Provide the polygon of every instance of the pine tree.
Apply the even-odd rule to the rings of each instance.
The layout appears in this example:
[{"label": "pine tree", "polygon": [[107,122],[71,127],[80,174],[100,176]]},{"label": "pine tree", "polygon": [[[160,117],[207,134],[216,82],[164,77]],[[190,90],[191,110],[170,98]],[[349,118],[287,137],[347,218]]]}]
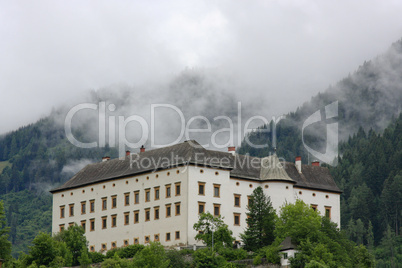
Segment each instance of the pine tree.
[{"label": "pine tree", "polygon": [[270,198],[265,195],[261,187],[257,187],[253,192],[253,193],[250,197],[251,201],[248,207],[247,217],[246,221],[248,226],[247,227],[244,234],[240,234],[245,246],[243,247],[247,250],[254,251],[265,246],[271,245],[275,238],[274,233],[276,213],[271,204]]},{"label": "pine tree", "polygon": [[370,220],[368,226],[367,230],[366,239],[367,243],[367,247],[369,250],[373,250],[374,246],[374,240],[373,227],[371,222]]}]

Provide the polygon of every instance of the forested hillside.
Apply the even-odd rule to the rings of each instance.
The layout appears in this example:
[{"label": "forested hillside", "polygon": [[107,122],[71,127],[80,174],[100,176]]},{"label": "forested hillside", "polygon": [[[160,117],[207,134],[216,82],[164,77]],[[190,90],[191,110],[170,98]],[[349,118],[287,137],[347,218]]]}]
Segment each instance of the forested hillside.
[{"label": "forested hillside", "polygon": [[65,181],[86,164],[99,160],[105,155],[117,156],[116,152],[107,148],[83,149],[73,146],[65,137],[64,129],[57,124],[50,117],[41,120],[34,124],[21,128],[6,135],[0,139],[0,167],[3,167],[0,177],[0,200],[4,200],[8,226],[12,228],[9,237],[13,245],[13,252],[14,256],[20,251],[26,251],[27,247],[39,231],[51,232],[51,196],[49,190]]},{"label": "forested hillside", "polygon": [[[400,206],[401,165],[401,121],[400,114],[402,106],[402,41],[398,41],[383,55],[362,65],[357,71],[324,92],[316,96],[289,115],[276,126],[276,139],[277,154],[289,161],[294,161],[295,156],[300,155],[306,164],[310,156],[305,151],[301,137],[301,127],[305,119],[317,110],[334,101],[338,101],[339,107],[338,121],[341,141],[339,165],[330,169],[339,185],[344,191],[342,195],[342,228],[346,230],[352,239],[360,243],[371,244],[369,237],[372,224],[374,245],[380,245],[388,225],[394,235],[399,235],[401,204]],[[57,120],[61,118],[59,111],[55,111],[48,117],[0,137],[0,199],[4,200],[8,226],[11,226],[10,239],[13,244],[14,257],[20,250],[26,251],[28,245],[40,230],[49,232],[51,227],[51,197],[48,190],[61,184],[88,163],[100,160],[102,156],[118,157],[116,150],[110,148],[82,149],[74,146],[66,139],[63,126]],[[237,153],[265,156],[273,151],[271,133],[254,131],[247,138],[255,144],[269,144],[268,148],[256,149],[243,142]],[[317,150],[323,150],[326,126],[325,122],[306,128],[305,139],[309,146]],[[193,86],[186,96],[190,98],[195,91],[207,91],[209,85],[204,86],[202,80],[190,81]],[[90,129],[75,129],[74,136],[81,141],[89,140]],[[179,79],[181,90],[185,90],[189,83],[185,83]],[[183,100],[187,108],[191,110],[191,102]],[[130,95],[124,95],[122,101],[127,103]],[[207,94],[207,98],[220,99]],[[217,116],[210,113],[207,118]],[[176,92],[175,98],[179,98],[180,94]],[[226,102],[236,102],[232,98]],[[102,101],[107,94],[103,98],[95,97]],[[391,122],[393,123],[384,131]]]},{"label": "forested hillside", "polygon": [[[293,161],[295,156],[302,156],[302,160],[306,163],[309,158],[302,142],[301,130],[304,121],[317,110],[323,111],[326,105],[338,101],[338,114],[337,121],[339,125],[339,140],[346,140],[362,127],[366,131],[372,129],[380,133],[402,110],[402,39],[392,45],[386,53],[370,61],[365,62],[357,71],[340,81],[335,86],[331,86],[324,92],[312,97],[311,101],[304,104],[295,111],[290,113],[276,125],[276,144],[278,154],[289,161]],[[264,125],[259,128],[272,132],[253,131],[248,138],[252,143],[257,145],[268,144],[265,148],[256,148],[251,146],[244,141],[238,151],[241,155],[248,153],[255,156],[265,156],[274,151],[271,137],[274,126],[271,121],[271,125]],[[307,144],[317,151],[325,152],[326,136],[326,122],[322,121],[305,128],[304,138]]]},{"label": "forested hillside", "polygon": [[347,141],[340,145],[341,155],[338,167],[330,167],[331,172],[337,184],[343,192],[341,196],[341,217],[342,227],[349,238],[359,244],[366,244],[370,250],[375,245],[380,245],[376,251],[377,259],[385,259],[392,255],[402,254],[402,236],[400,232],[402,215],[402,113],[397,120],[384,130],[382,135],[375,133],[372,129],[366,134],[362,128]]}]

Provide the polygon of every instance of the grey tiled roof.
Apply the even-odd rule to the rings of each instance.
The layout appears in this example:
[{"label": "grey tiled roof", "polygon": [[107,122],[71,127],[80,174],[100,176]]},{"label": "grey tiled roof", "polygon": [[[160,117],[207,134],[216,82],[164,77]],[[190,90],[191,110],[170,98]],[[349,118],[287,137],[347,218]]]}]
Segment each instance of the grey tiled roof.
[{"label": "grey tiled roof", "polygon": [[296,245],[292,243],[291,237],[287,237],[283,240],[285,241],[282,241],[280,245],[281,247],[280,251],[283,251],[291,249],[296,249]]},{"label": "grey tiled roof", "polygon": [[[316,186],[320,189],[334,189],[334,185],[339,191],[329,174],[321,171],[321,167],[316,167],[312,170],[306,169],[306,176],[298,177],[294,174],[290,174],[289,171],[293,171],[288,165],[288,163],[280,164],[276,155],[261,159],[261,158],[242,155],[232,155],[232,153],[209,150],[205,149],[195,141],[193,140],[171,146],[147,151],[137,154],[133,154],[122,159],[115,159],[87,165],[63,185],[50,191],[52,193],[114,179],[146,173],[182,165],[195,165],[212,167],[229,170],[232,177],[254,180],[264,180],[289,181],[307,187],[310,185]],[[328,176],[323,180],[314,177],[322,174]],[[273,168],[268,168],[267,164],[271,164]]]},{"label": "grey tiled roof", "polygon": [[299,173],[294,163],[286,162],[282,162],[287,174],[296,182],[295,187],[299,187],[311,189],[322,190],[340,193],[342,192],[337,186],[330,173],[328,168],[319,166],[306,165],[302,165],[302,171],[303,172]]}]

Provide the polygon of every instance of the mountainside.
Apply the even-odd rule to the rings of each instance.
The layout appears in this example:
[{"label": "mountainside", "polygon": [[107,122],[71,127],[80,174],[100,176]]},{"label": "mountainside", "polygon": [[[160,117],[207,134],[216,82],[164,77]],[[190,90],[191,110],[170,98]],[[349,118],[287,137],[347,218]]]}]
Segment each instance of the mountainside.
[{"label": "mountainside", "polygon": [[[305,120],[316,111],[321,110],[322,115],[325,106],[338,101],[338,113],[337,120],[339,127],[339,140],[345,140],[358,131],[361,126],[366,131],[372,129],[377,132],[381,132],[402,110],[402,40],[399,40],[384,54],[360,66],[356,72],[343,79],[334,86],[330,86],[327,90],[313,97],[310,102],[304,104],[295,111],[290,113],[276,125],[276,142],[274,147],[271,137],[271,132],[253,131],[248,138],[253,144],[269,144],[263,149],[254,148],[244,141],[238,151],[242,154],[249,153],[256,156],[263,156],[273,152],[273,147],[277,148],[278,155],[282,156],[289,161],[293,161],[295,156],[302,156],[302,160],[306,162],[309,156],[302,142],[302,127]],[[304,137],[306,144],[317,151],[324,153],[326,141],[326,124],[325,119],[305,128]],[[273,121],[268,125],[261,126],[260,130],[273,130]]]},{"label": "mountainside", "polygon": [[[108,147],[88,149],[75,147],[66,138],[63,124],[66,111],[64,108],[55,111],[48,117],[0,137],[0,199],[4,199],[8,224],[11,228],[10,238],[13,244],[14,255],[21,250],[25,251],[30,242],[40,230],[50,232],[51,216],[51,199],[48,190],[64,182],[88,163],[99,161],[104,156],[118,157],[117,149]],[[339,102],[338,117],[340,137],[343,141],[356,132],[363,139],[362,130],[382,132],[389,123],[397,118],[402,108],[402,41],[397,41],[385,54],[365,63],[354,73],[315,97],[282,120],[276,127],[276,142],[271,140],[271,133],[254,131],[247,138],[255,144],[263,144],[268,143],[268,147],[261,149],[252,148],[244,141],[238,150],[240,154],[249,154],[259,156],[265,156],[272,152],[274,142],[278,155],[289,161],[294,161],[294,156],[301,155],[304,162],[310,159],[302,143],[301,130],[304,120],[314,112],[335,101]],[[351,194],[363,181],[379,200],[376,204],[381,204],[382,193],[388,184],[394,182],[401,169],[400,162],[391,162],[400,155],[400,144],[392,142],[383,153],[385,160],[366,154],[360,161],[350,162],[339,158],[339,165],[332,170],[338,184],[345,192],[342,197],[345,225],[351,218],[355,221],[359,219],[351,198],[359,195]],[[184,112],[193,115],[199,114],[204,115],[209,119],[219,115],[233,116],[236,111],[236,99],[229,92],[229,87],[218,93],[210,78],[193,72],[183,74],[168,85],[167,103],[175,103]],[[138,97],[128,89],[115,94],[113,91],[101,90],[90,96],[90,101],[103,101],[116,104],[117,110],[133,109],[133,103],[140,107],[145,98]],[[325,122],[320,122],[305,129],[305,142],[318,151],[324,149],[326,128]],[[91,116],[84,116],[75,123],[74,136],[81,141],[92,141],[98,126]],[[355,181],[355,173],[367,163],[371,164],[374,174],[368,177],[361,175],[361,179]],[[400,120],[393,127],[392,138],[400,140]],[[347,148],[358,148],[352,137],[348,144],[340,147],[347,157]],[[370,218],[361,219],[367,227],[369,221],[380,226],[380,219]],[[382,232],[385,227],[381,226],[375,234],[377,242],[381,240]],[[261,111],[263,106],[258,100],[249,105]],[[367,139],[384,139],[376,134],[369,134]],[[191,102],[191,97],[202,100],[195,105]],[[382,170],[382,166],[392,163],[393,167]],[[168,131],[173,133],[176,125],[170,125]],[[389,225],[395,225],[390,216]],[[377,213],[370,206],[370,213]],[[370,145],[376,141],[364,141]],[[380,165],[372,159],[381,160]],[[224,127],[217,124],[212,128]],[[356,192],[365,192],[359,188]],[[162,98],[159,94],[156,101]],[[372,160],[365,162],[367,157]],[[377,175],[381,177],[377,182]]]}]

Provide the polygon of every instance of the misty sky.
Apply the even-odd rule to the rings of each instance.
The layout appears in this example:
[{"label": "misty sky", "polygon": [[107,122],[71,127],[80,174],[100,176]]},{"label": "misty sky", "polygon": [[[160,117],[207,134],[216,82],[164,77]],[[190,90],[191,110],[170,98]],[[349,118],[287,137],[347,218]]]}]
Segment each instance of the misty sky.
[{"label": "misty sky", "polygon": [[[157,81],[167,81],[186,68],[198,68],[210,70],[239,83],[248,97],[265,98],[272,113],[280,114],[294,109],[319,91],[322,91],[356,69],[360,64],[382,53],[395,41],[402,37],[402,1],[372,1],[368,0],[350,1],[221,1],[160,1],[14,1],[0,0],[0,86],[1,106],[0,133],[4,133],[34,121],[50,113],[51,109],[67,102],[80,99],[84,92],[117,83],[139,85]],[[241,96],[243,92],[236,92]]]}]

